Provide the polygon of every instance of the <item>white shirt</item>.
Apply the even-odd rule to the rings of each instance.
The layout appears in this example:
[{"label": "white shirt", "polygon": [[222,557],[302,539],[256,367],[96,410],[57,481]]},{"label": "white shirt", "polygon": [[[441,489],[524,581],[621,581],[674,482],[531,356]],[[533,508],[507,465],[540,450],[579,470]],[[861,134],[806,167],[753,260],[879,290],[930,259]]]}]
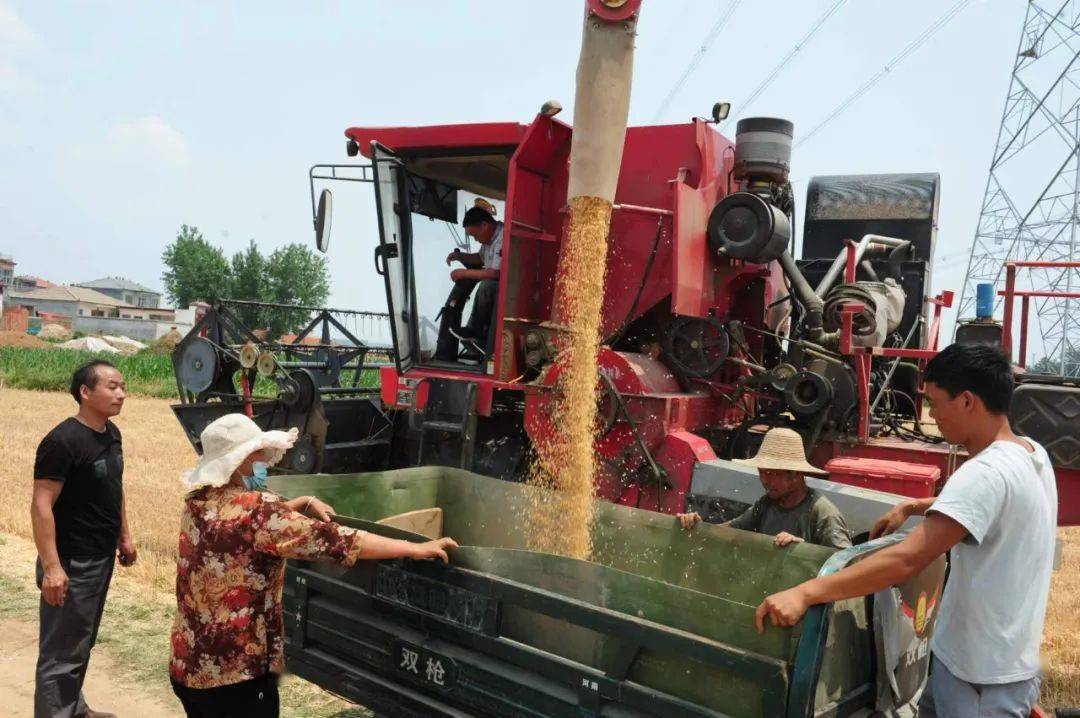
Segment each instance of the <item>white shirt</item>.
[{"label": "white shirt", "polygon": [[501,270],[501,255],[503,243],[503,233],[504,223],[500,221],[496,223],[496,227],[490,244],[480,244],[479,254],[482,261],[484,269],[490,269]]},{"label": "white shirt", "polygon": [[967,529],[970,535],[951,549],[951,566],[931,647],[935,656],[957,677],[970,683],[997,684],[1026,680],[1038,674],[1040,667],[1039,651],[1052,571],[1056,532],[1057,492],[1053,468],[1045,449],[1029,439],[1033,452],[1014,442],[997,441],[964,463],[947,482],[930,510],[953,518]]}]

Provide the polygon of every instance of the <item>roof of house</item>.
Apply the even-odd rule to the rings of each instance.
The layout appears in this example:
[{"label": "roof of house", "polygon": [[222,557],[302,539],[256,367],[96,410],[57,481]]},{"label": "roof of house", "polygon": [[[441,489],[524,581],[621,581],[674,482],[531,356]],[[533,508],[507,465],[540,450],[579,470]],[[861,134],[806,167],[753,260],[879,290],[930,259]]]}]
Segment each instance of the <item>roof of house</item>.
[{"label": "roof of house", "polygon": [[60,285],[46,288],[41,288],[23,292],[10,292],[6,296],[13,300],[19,299],[45,301],[68,301],[111,306],[126,306],[123,302],[102,293],[84,287],[67,285]]},{"label": "roof of house", "polygon": [[31,275],[18,275],[15,279],[27,282],[31,282],[38,288],[48,288],[57,286],[56,284],[39,277]]},{"label": "roof of house", "polygon": [[113,289],[150,293],[160,295],[160,292],[146,287],[136,282],[120,277],[106,277],[86,282],[80,282],[77,286],[93,289]]}]

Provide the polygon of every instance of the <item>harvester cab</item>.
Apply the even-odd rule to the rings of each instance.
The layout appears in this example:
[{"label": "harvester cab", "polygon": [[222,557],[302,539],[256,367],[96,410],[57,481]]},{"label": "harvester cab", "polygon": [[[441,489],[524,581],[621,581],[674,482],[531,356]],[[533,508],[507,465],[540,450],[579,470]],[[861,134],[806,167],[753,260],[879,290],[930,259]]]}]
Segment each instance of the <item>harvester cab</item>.
[{"label": "harvester cab", "polygon": [[[376,272],[384,279],[393,341],[396,353],[396,375],[384,374],[385,381],[393,382],[415,368],[426,375],[475,379],[476,375],[503,376],[509,346],[502,347],[506,325],[519,321],[503,308],[517,305],[517,296],[523,288],[517,281],[523,251],[507,262],[509,251],[493,252],[493,269],[498,273],[496,308],[476,324],[483,336],[457,341],[478,300],[470,291],[455,297],[449,255],[455,250],[473,256],[483,249],[460,225],[466,209],[479,200],[498,223],[499,243],[505,246],[520,238],[520,232],[539,228],[519,216],[512,218],[508,193],[521,173],[515,171],[513,160],[532,126],[510,123],[495,124],[406,128],[352,128],[347,131],[348,151],[369,158],[378,214],[379,244],[374,250]],[[439,342],[439,330],[447,311],[456,315],[450,325],[455,350],[448,354]],[[480,347],[483,361],[461,361],[460,352],[466,344]]]}]

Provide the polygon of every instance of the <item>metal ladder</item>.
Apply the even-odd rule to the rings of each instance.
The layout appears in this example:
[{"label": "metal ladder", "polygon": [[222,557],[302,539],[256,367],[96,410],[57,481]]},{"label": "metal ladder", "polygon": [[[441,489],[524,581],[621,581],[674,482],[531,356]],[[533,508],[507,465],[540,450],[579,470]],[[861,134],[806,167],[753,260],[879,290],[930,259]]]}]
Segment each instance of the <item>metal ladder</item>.
[{"label": "metal ladder", "polygon": [[419,413],[419,446],[417,456],[417,463],[423,466],[425,449],[430,433],[436,432],[460,436],[460,455],[458,465],[461,469],[472,470],[475,444],[477,420],[476,406],[477,402],[477,386],[475,382],[464,382],[459,380],[437,379],[428,379],[429,388],[428,399],[425,406]]}]

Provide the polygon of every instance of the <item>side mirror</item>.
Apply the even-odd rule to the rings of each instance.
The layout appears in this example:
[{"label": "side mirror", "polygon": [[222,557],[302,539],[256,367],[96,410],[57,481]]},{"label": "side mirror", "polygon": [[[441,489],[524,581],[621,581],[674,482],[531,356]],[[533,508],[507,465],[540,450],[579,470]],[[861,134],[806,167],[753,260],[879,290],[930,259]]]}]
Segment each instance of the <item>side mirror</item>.
[{"label": "side mirror", "polygon": [[732,104],[728,102],[718,102],[714,104],[712,111],[713,123],[718,123],[727,119]]},{"label": "side mirror", "polygon": [[319,198],[316,215],[314,219],[314,225],[316,237],[316,246],[319,251],[323,253],[327,253],[330,234],[332,211],[332,192],[328,189],[323,189]]}]

